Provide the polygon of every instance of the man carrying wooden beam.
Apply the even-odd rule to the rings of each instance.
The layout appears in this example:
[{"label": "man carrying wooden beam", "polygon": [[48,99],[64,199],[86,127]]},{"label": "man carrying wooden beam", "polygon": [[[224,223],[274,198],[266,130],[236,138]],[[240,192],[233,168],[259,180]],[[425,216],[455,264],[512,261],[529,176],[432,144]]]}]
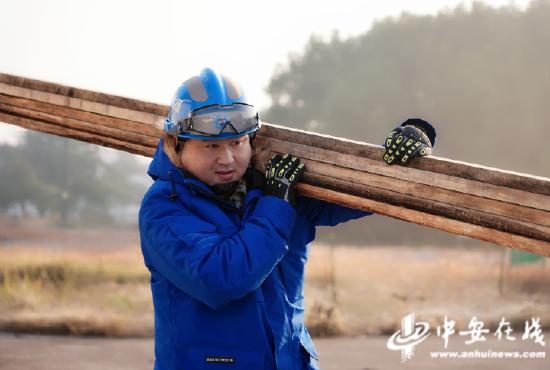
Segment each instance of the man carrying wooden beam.
[{"label": "man carrying wooden beam", "polygon": [[[255,147],[268,148],[277,154],[294,153],[309,168],[296,188],[297,194],[365,211],[543,256],[550,257],[550,179],[433,156],[414,161],[406,166],[388,166],[383,159],[387,151],[378,145],[304,131],[263,122],[254,141]],[[0,73],[0,120],[22,127],[150,157],[154,156],[159,140],[159,132],[155,124],[164,121],[170,110],[169,106]]]},{"label": "man carrying wooden beam", "polygon": [[[253,148],[253,141],[260,124],[259,117],[242,88],[235,80],[206,68],[198,75],[187,80],[176,90],[165,125],[165,134],[159,143],[148,172],[155,181],[143,199],[139,219],[142,249],[146,265],[150,271],[155,314],[155,369],[210,368],[211,364],[233,364],[235,369],[317,369],[317,354],[303,321],[304,307],[303,291],[305,267],[316,226],[331,226],[371,214],[363,211],[295,194],[294,190],[305,169],[299,158],[288,154],[273,156],[266,168],[265,152]],[[429,139],[422,130],[430,130],[430,125],[424,122],[420,129],[406,124],[393,131],[387,143],[389,154],[406,165],[412,155],[427,155],[432,151]]]}]

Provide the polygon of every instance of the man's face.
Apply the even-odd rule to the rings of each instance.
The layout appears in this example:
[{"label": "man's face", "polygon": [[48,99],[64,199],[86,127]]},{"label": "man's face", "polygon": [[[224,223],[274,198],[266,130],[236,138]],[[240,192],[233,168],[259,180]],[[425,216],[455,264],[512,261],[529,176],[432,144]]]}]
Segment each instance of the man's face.
[{"label": "man's face", "polygon": [[197,177],[204,183],[209,186],[228,183],[241,179],[248,167],[249,162],[251,158],[251,148],[249,142],[249,136],[245,135],[237,138],[210,140],[188,139],[183,146],[183,150],[180,152],[182,163],[186,170],[190,172]]}]

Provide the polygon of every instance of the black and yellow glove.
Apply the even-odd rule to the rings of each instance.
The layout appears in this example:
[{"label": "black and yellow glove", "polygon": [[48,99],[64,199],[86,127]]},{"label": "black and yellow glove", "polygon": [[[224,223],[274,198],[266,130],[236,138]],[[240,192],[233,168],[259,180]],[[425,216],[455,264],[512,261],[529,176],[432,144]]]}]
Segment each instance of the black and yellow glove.
[{"label": "black and yellow glove", "polygon": [[417,156],[421,157],[429,155],[432,153],[432,145],[428,136],[421,128],[413,125],[406,125],[404,126],[400,126],[390,133],[386,141],[385,146],[386,152],[384,156],[384,160],[389,166],[398,163],[404,165],[408,164],[413,156]]},{"label": "black and yellow glove", "polygon": [[278,197],[288,202],[293,207],[295,207],[295,196],[294,191],[297,184],[306,168],[306,164],[300,163],[300,158],[286,154],[283,156],[279,155],[275,155],[270,161],[267,168],[266,175],[267,184],[266,185],[265,195]]}]

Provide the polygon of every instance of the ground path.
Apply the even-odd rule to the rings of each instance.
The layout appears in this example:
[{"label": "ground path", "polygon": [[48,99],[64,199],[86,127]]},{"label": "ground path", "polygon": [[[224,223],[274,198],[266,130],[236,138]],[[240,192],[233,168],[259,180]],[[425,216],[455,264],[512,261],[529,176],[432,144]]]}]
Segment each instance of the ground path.
[{"label": "ground path", "polygon": [[[390,369],[498,369],[502,370],[523,369],[550,369],[550,333],[546,332],[544,338],[547,343],[544,347],[530,339],[525,341],[521,339],[521,333],[516,334],[516,341],[497,340],[488,336],[486,342],[478,342],[466,345],[467,337],[462,337],[455,334],[449,338],[448,351],[496,352],[500,351],[523,352],[546,352],[546,358],[542,359],[435,359],[430,357],[430,352],[445,351],[443,339],[433,333],[423,342],[415,347],[414,357],[402,364],[400,351],[390,351],[386,346],[389,336],[378,336],[354,338],[319,338],[314,340],[321,359],[319,365],[322,370],[367,370]],[[120,339],[0,334],[0,370],[90,370],[94,369],[109,370],[152,370],[154,361],[153,339]]]}]

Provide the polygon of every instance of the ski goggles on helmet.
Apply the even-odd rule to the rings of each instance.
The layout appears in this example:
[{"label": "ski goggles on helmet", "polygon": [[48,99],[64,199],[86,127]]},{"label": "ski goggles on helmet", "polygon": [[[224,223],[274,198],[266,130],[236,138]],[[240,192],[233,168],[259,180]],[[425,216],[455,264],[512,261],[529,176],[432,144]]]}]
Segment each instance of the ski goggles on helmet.
[{"label": "ski goggles on helmet", "polygon": [[223,132],[227,132],[237,134],[244,134],[255,131],[261,126],[260,118],[254,107],[248,105],[238,104],[234,104],[230,106],[211,106],[203,108],[190,112],[188,118],[181,119],[166,133],[176,136],[186,133],[191,134],[196,134],[214,137],[215,136],[220,136]]}]

